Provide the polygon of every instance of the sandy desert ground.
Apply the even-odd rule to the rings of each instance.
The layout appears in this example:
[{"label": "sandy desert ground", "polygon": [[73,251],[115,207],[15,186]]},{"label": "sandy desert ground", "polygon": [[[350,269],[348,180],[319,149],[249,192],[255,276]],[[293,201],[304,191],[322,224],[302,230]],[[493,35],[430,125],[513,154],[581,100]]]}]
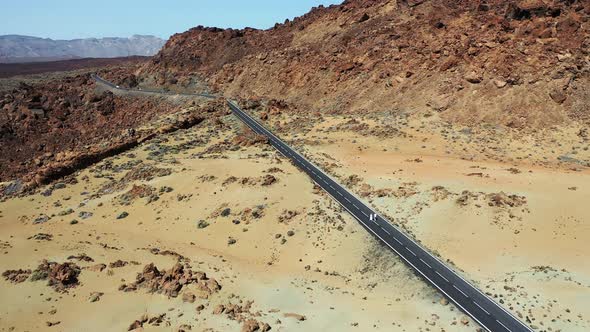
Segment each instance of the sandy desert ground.
[{"label": "sandy desert ground", "polygon": [[[475,326],[412,273],[394,256],[376,243],[345,213],[295,168],[266,145],[242,146],[234,143],[236,134],[244,129],[229,115],[226,121],[233,126],[219,132],[207,127],[195,128],[161,137],[123,155],[108,159],[61,182],[42,189],[38,194],[5,201],[0,206],[1,244],[0,271],[24,270],[6,274],[0,283],[2,290],[0,324],[3,330],[25,331],[42,330],[126,330],[145,315],[144,330],[192,329],[221,331],[247,329],[249,319],[268,324],[276,331],[319,330],[398,329],[412,331],[434,326],[449,330],[475,330]],[[135,291],[128,289],[145,266],[153,262],[159,270],[170,270],[178,262],[217,280],[221,290],[204,290],[198,282],[186,284],[176,295],[166,283],[154,287],[138,284]],[[52,273],[47,280],[29,281],[41,271],[37,267],[44,260],[60,263],[69,262],[75,264],[67,267],[80,272],[73,278],[63,278],[51,287]],[[244,309],[226,309],[224,314],[213,314],[230,303],[240,305]]]},{"label": "sandy desert ground", "polygon": [[[0,202],[0,271],[6,271],[0,281],[0,329],[4,331],[144,330],[249,331],[255,330],[294,331],[392,330],[405,331],[476,331],[478,327],[404,266],[396,256],[378,244],[353,219],[298,170],[268,145],[243,141],[244,127],[228,114],[222,127],[207,124],[160,136],[118,156],[107,159],[28,196]],[[334,116],[314,124],[308,124],[283,114],[269,121],[285,138],[442,257],[496,299],[539,330],[585,331],[590,327],[589,312],[583,304],[590,299],[588,267],[585,263],[590,230],[584,221],[589,216],[584,204],[589,194],[589,171],[556,162],[517,161],[517,152],[501,154],[514,160],[502,162],[477,150],[477,136],[453,139],[436,134],[436,122],[408,118],[404,132],[388,129],[386,137],[378,133],[384,124],[372,119],[358,119],[362,127],[351,126],[350,119]],[[495,143],[523,154],[527,152],[507,143],[507,139]],[[451,157],[446,151],[462,151],[470,158]],[[45,260],[65,265],[38,266]],[[301,124],[295,129],[288,129],[292,122]]]}]

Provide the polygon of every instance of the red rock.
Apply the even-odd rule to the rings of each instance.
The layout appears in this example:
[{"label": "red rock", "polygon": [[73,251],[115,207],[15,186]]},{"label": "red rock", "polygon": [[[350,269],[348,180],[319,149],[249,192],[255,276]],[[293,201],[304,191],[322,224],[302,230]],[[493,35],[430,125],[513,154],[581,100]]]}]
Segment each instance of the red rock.
[{"label": "red rock", "polygon": [[253,319],[247,319],[243,324],[241,330],[241,332],[250,332],[259,331],[260,329],[259,322]]},{"label": "red rock", "polygon": [[474,71],[471,71],[464,76],[465,80],[471,83],[475,84],[480,83],[483,79],[483,77],[479,74]]},{"label": "red rock", "polygon": [[225,306],[221,304],[220,304],[216,306],[213,311],[213,314],[218,315],[223,314],[225,310]]},{"label": "red rock", "polygon": [[262,186],[269,186],[277,182],[277,178],[274,176],[270,174],[268,174],[264,176],[262,180]]},{"label": "red rock", "polygon": [[559,89],[555,89],[550,92],[550,96],[552,100],[558,104],[560,104],[564,103],[567,98],[567,96],[565,92],[563,90]]},{"label": "red rock", "polygon": [[114,269],[122,267],[130,263],[123,261],[119,259],[115,261],[109,264],[109,268]]},{"label": "red rock", "polygon": [[[177,297],[182,290],[184,286],[196,283],[199,290],[196,295],[200,298],[207,299],[210,295],[219,291],[221,287],[215,279],[207,279],[205,272],[194,272],[180,263],[176,264],[168,271],[161,271],[152,263],[147,265],[143,268],[142,272],[137,274],[136,281],[130,285],[124,284],[118,288],[122,291],[132,291],[138,288],[146,288],[151,292],[163,294],[172,297]],[[193,303],[197,297],[193,293],[188,292],[183,295],[183,301]]]},{"label": "red rock", "polygon": [[32,270],[24,270],[21,269],[17,270],[8,270],[2,273],[2,275],[6,280],[11,282],[14,283],[21,283],[27,280],[31,274]]},{"label": "red rock", "polygon": [[75,287],[79,284],[78,277],[80,273],[80,269],[76,264],[68,262],[61,264],[44,260],[32,274],[34,277],[34,281],[39,280],[48,280],[48,285],[53,287],[57,292],[65,292],[69,288]]},{"label": "red rock", "polygon": [[132,331],[140,328],[143,327],[143,323],[141,321],[137,320],[136,320],[128,327],[128,331]]}]

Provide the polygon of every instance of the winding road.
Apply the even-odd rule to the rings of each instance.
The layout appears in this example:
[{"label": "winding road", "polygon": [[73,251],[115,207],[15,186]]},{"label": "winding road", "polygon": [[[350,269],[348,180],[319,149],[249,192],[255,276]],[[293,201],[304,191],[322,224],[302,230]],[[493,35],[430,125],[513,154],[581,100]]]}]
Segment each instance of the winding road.
[{"label": "winding road", "polygon": [[96,82],[101,84],[112,90],[115,90],[132,94],[137,95],[143,95],[147,96],[149,95],[156,96],[156,95],[192,97],[203,97],[212,99],[217,98],[217,96],[205,93],[192,94],[188,93],[178,93],[174,92],[157,90],[143,89],[142,90],[136,89],[129,89],[118,86],[106,80],[95,74],[91,74],[91,76]]},{"label": "winding road", "polygon": [[[473,284],[466,280],[423,247],[362,201],[319,168],[289,146],[247,113],[240,109],[236,103],[228,100],[227,104],[235,115],[255,132],[268,138],[270,144],[291,161],[344,208],[371,234],[402,258],[404,262],[408,265],[428,283],[440,291],[448,299],[485,329],[494,332],[532,332],[533,330],[526,325],[499,304],[483,293]],[[101,81],[113,89],[132,91],[127,89],[121,89],[110,83],[94,76],[97,81]],[[216,97],[208,94],[183,94],[189,96],[197,96],[211,98]],[[141,92],[152,94],[159,92],[141,90]],[[167,92],[158,94],[173,95]]]}]

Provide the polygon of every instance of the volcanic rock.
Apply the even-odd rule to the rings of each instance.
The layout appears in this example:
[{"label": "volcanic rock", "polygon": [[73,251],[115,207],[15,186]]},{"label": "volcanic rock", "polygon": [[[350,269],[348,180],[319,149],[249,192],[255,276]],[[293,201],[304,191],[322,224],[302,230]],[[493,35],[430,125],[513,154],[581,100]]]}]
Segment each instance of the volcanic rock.
[{"label": "volcanic rock", "polygon": [[6,280],[11,282],[14,283],[20,283],[25,281],[28,279],[32,272],[29,268],[29,270],[24,270],[21,269],[17,270],[8,270],[2,273],[2,275]]},{"label": "volcanic rock", "polygon": [[66,290],[77,286],[79,282],[78,277],[81,271],[79,267],[76,264],[67,262],[61,264],[44,260],[38,267],[38,268],[31,273],[31,281],[44,280],[48,280],[48,285],[54,288],[58,292],[65,292]]}]

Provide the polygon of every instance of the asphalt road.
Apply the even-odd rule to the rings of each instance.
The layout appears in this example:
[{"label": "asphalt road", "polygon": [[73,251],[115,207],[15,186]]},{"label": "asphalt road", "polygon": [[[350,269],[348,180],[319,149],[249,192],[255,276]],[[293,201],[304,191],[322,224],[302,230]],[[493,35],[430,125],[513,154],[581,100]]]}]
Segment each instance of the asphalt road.
[{"label": "asphalt road", "polygon": [[[364,228],[397,254],[426,281],[437,289],[487,331],[514,332],[534,331],[492,300],[473,285],[448,267],[441,261],[435,257],[426,249],[417,243],[343,187],[319,168],[302,156],[232,102],[228,100],[228,105],[236,116],[258,134],[266,136],[271,144],[282,154],[308,175],[315,183],[321,187],[349,212]],[[482,264],[485,264],[486,257],[482,257]],[[377,219],[370,216],[376,215]]]},{"label": "asphalt road", "polygon": [[217,97],[213,95],[204,93],[197,94],[183,93],[178,93],[158,90],[142,89],[143,90],[135,89],[130,89],[119,87],[112,83],[103,79],[99,76],[95,74],[90,75],[95,81],[108,87],[113,90],[118,90],[123,92],[130,93],[136,95],[163,95],[174,96],[197,97],[203,97],[212,99]]},{"label": "asphalt road", "polygon": [[[481,326],[489,331],[498,332],[532,332],[533,330],[523,323],[497,303],[434,256],[428,250],[417,243],[338,183],[316,166],[299,154],[248,114],[240,109],[236,104],[228,100],[228,105],[235,115],[255,132],[268,138],[271,145],[303,171],[356,219],[365,229],[402,258],[410,267],[428,283],[437,289],[460,309],[472,318]],[[96,75],[92,75],[94,79],[112,89],[148,95],[174,95],[213,98],[217,97],[209,94],[181,94],[151,90],[135,90],[120,88]],[[485,258],[482,258],[482,264],[485,264]],[[370,218],[375,214],[377,218]]]}]

